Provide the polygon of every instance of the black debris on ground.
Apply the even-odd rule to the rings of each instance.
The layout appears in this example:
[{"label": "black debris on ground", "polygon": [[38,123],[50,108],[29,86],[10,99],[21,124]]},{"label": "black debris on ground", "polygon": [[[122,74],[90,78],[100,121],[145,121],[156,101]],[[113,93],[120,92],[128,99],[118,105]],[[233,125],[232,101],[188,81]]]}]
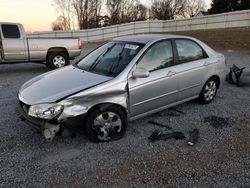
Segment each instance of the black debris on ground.
[{"label": "black debris on ground", "polygon": [[161,132],[157,130],[153,132],[149,138],[148,136],[148,138],[150,142],[154,142],[160,140],[166,141],[168,139],[172,139],[181,140],[186,138],[184,134],[181,132],[166,132],[168,133]]},{"label": "black debris on ground", "polygon": [[199,129],[194,129],[191,131],[189,131],[189,137],[188,142],[187,140],[188,145],[193,146],[198,142],[199,136]]},{"label": "black debris on ground", "polygon": [[179,113],[185,115],[186,113],[179,110],[173,107],[170,107],[172,108],[168,108],[171,110]]},{"label": "black debris on ground", "polygon": [[209,125],[213,127],[218,129],[219,128],[224,128],[228,126],[229,126],[229,118],[225,118],[216,116],[209,116],[204,118],[204,123],[209,123]]},{"label": "black debris on ground", "polygon": [[238,86],[238,87],[242,85],[241,84],[240,80],[243,73],[243,71],[246,67],[241,68],[237,67],[234,63],[233,65],[230,69],[230,71],[227,75],[226,77],[226,81],[230,84],[234,84]]},{"label": "black debris on ground", "polygon": [[148,121],[148,123],[161,127],[166,128],[170,130],[173,128],[169,126],[168,125],[159,123],[154,121]]}]

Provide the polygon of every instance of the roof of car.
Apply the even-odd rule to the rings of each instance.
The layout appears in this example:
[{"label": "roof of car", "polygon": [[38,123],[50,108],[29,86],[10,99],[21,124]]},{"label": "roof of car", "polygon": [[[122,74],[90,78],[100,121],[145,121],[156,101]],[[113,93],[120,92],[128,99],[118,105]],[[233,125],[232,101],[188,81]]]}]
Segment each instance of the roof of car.
[{"label": "roof of car", "polygon": [[165,39],[174,38],[184,37],[185,36],[175,35],[171,35],[155,34],[151,34],[149,35],[134,35],[119,37],[112,40],[116,41],[120,41],[131,42],[141,43],[145,44],[152,41]]}]

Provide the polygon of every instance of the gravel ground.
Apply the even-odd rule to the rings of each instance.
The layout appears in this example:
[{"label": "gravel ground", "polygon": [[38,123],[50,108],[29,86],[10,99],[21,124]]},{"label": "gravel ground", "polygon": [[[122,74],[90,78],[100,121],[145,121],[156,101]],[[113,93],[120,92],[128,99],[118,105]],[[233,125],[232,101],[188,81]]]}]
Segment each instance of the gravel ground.
[{"label": "gravel ground", "polygon": [[[45,66],[34,64],[20,64],[16,65],[0,65],[0,72],[0,187],[51,187],[55,188],[64,187],[161,187],[249,187],[250,183],[250,97],[250,83],[240,88],[225,83],[219,92],[214,102],[208,105],[201,105],[193,101],[178,106],[173,109],[169,109],[145,118],[129,123],[127,133],[123,139],[114,142],[98,144],[94,144],[87,140],[82,132],[78,132],[74,139],[67,137],[58,137],[52,142],[46,142],[42,136],[31,131],[29,127],[19,120],[16,109],[16,98],[18,90],[25,81],[48,70]],[[188,146],[186,140],[177,140],[171,139],[149,143],[148,138],[154,130],[166,131],[167,129],[148,123],[148,121],[154,121],[171,126],[174,130],[181,131],[187,136],[190,130],[197,128],[200,132],[198,143],[193,147]],[[248,67],[247,71],[243,76],[250,79],[250,53],[236,52],[226,52],[228,65],[235,64]],[[91,50],[98,45],[86,45],[85,49]]]}]

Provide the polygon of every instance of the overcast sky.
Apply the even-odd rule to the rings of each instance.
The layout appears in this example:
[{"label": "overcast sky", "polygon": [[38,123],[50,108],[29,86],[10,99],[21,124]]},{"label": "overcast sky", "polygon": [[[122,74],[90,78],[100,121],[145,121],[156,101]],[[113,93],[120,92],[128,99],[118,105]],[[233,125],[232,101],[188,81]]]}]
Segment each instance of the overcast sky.
[{"label": "overcast sky", "polygon": [[[0,0],[0,22],[15,22],[22,23],[27,31],[42,31],[51,30],[51,23],[56,20],[56,19],[58,15],[55,10],[55,8],[51,5],[53,4],[53,0]],[[145,4],[150,0],[140,0]],[[205,0],[209,4],[210,0]]]}]

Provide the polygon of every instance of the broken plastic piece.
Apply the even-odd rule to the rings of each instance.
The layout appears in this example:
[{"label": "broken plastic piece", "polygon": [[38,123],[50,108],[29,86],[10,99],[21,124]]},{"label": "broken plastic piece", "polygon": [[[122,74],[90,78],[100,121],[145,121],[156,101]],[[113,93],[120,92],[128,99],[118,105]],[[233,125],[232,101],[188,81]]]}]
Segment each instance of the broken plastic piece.
[{"label": "broken plastic piece", "polygon": [[45,130],[44,128],[43,134],[47,141],[52,141],[56,135],[60,130],[60,125],[56,125],[48,123],[45,124]]},{"label": "broken plastic piece", "polygon": [[164,133],[161,132],[156,130],[156,131],[153,132],[149,138],[148,138],[150,142],[153,142],[158,140],[162,140],[167,141],[165,140],[169,139],[173,138],[177,140],[184,139],[186,138],[182,132],[178,132]]},{"label": "broken plastic piece", "polygon": [[187,145],[193,146],[198,142],[199,136],[199,130],[197,129],[195,129],[189,132],[189,138],[187,143],[189,144]]},{"label": "broken plastic piece", "polygon": [[241,68],[238,67],[234,64],[230,69],[230,71],[226,77],[226,81],[231,84],[237,84],[235,85],[240,86],[240,79],[244,69],[245,69],[245,67]]}]

